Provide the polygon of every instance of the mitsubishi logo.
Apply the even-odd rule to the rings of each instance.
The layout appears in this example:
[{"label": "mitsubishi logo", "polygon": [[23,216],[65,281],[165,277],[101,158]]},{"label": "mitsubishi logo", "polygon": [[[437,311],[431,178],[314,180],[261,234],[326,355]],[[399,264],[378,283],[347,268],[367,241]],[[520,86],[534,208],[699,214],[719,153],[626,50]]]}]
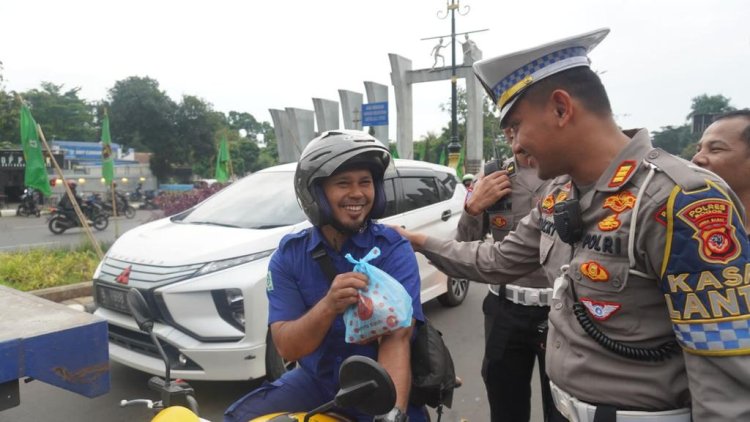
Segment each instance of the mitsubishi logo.
[{"label": "mitsubishi logo", "polygon": [[115,279],[116,282],[122,284],[127,285],[129,282],[129,278],[131,271],[132,265],[126,267]]}]

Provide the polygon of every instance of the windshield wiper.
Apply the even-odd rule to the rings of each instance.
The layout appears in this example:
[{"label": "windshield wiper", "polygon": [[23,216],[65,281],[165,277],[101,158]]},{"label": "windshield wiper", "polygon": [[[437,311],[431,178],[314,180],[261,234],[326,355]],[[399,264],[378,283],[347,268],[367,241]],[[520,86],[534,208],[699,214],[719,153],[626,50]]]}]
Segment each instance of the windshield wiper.
[{"label": "windshield wiper", "polygon": [[240,226],[231,224],[214,222],[206,221],[202,221],[192,222],[191,220],[190,224],[201,225],[212,225],[224,227],[237,228],[243,228]]}]

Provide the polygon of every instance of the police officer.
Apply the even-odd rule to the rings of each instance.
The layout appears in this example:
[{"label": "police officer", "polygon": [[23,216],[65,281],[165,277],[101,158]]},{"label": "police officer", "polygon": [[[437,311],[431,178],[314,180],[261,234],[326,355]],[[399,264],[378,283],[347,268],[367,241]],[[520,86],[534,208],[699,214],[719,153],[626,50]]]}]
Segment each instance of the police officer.
[{"label": "police officer", "polygon": [[[535,360],[539,362],[543,409],[546,421],[554,407],[544,367],[544,352],[547,329],[547,316],[552,295],[544,272],[539,269],[505,286],[489,285],[489,291],[483,303],[483,312],[485,316],[485,354],[482,365],[482,376],[486,387],[492,422],[530,420],[531,390],[530,386]],[[481,240],[490,232],[495,241],[501,241],[538,202],[542,191],[548,183],[538,178],[535,170],[531,168],[528,156],[520,154],[505,161],[502,165],[503,170],[492,172],[477,180],[467,198],[463,213],[459,221],[457,241]]]},{"label": "police officer", "polygon": [[[244,422],[255,417],[276,412],[299,412],[313,409],[333,399],[338,387],[339,365],[349,356],[362,355],[377,359],[391,376],[397,391],[396,408],[377,420],[398,422],[409,420],[418,422],[426,420],[425,409],[408,405],[411,376],[409,354],[412,327],[398,329],[368,344],[354,344],[345,342],[344,310],[358,301],[357,291],[368,287],[367,276],[352,271],[352,264],[344,258],[349,253],[356,258],[364,257],[375,246],[379,247],[381,255],[369,262],[400,281],[412,299],[413,319],[424,321],[420,299],[420,278],[415,255],[409,243],[392,229],[371,221],[384,213],[386,203],[383,177],[392,160],[388,149],[363,131],[328,131],[310,142],[303,152],[297,166],[294,181],[298,201],[314,227],[284,237],[270,261],[267,279],[267,294],[269,301],[269,325],[274,343],[267,346],[276,347],[280,355],[288,361],[297,361],[299,366],[272,383],[267,383],[230,406],[225,413],[225,421]],[[332,271],[323,270],[327,265],[313,257],[330,256],[327,264],[333,267]],[[351,414],[360,421],[373,419],[362,414]],[[325,272],[337,273],[331,282]]]},{"label": "police officer", "polygon": [[597,75],[589,68],[588,52],[610,32],[604,29],[476,63],[473,69],[499,107],[501,126],[513,132],[515,153],[526,153],[534,160],[539,178],[553,179],[540,202],[501,243],[457,242],[404,231],[414,246],[447,274],[492,283],[508,283],[541,267],[554,284],[546,355],[547,369],[556,408],[571,421],[649,421],[668,422],[750,420],[750,286],[750,248],[743,225],[744,207],[719,177],[653,147],[646,129],[621,132],[614,120],[606,92]]}]

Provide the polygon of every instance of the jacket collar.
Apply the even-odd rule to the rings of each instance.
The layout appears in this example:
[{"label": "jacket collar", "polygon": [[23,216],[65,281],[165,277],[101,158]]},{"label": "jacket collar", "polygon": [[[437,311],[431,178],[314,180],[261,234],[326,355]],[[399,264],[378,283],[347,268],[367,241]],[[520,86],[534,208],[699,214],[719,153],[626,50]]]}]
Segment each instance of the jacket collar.
[{"label": "jacket collar", "polygon": [[631,140],[619,153],[596,182],[595,189],[602,192],[614,192],[620,190],[634,175],[642,164],[644,159],[649,151],[653,148],[648,131],[644,129],[623,131]]}]

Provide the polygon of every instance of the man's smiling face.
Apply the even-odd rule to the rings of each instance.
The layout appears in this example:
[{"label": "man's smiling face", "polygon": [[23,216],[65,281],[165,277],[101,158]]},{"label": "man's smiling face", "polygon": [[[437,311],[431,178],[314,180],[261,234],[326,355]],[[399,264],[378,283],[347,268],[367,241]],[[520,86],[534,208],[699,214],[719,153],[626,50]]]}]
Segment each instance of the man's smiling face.
[{"label": "man's smiling face", "polygon": [[355,231],[360,229],[372,209],[375,193],[374,183],[371,171],[367,169],[341,171],[327,178],[323,183],[323,189],[331,209],[333,219],[345,228]]}]

